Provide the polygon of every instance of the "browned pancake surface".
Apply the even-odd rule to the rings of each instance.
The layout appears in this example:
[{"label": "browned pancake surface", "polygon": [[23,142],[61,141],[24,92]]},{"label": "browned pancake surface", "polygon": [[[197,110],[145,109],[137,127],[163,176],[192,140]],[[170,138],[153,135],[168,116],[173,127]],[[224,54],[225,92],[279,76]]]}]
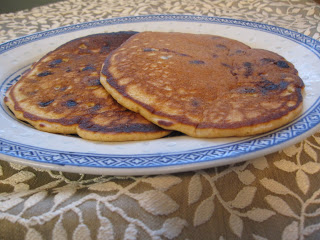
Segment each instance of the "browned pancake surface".
[{"label": "browned pancake surface", "polygon": [[25,120],[41,130],[50,132],[70,134],[78,134],[84,138],[96,140],[114,141],[135,140],[157,138],[169,133],[149,122],[139,115],[128,110],[117,103],[106,91],[100,83],[100,74],[101,66],[108,54],[135,33],[131,32],[120,32],[118,33],[98,34],[84,37],[68,42],[45,56],[36,63],[32,67],[8,92],[6,96],[6,103],[19,119]]},{"label": "browned pancake surface", "polygon": [[219,36],[176,33],[145,32],[134,35],[107,58],[103,68],[101,82],[119,103],[132,110],[140,113],[149,120],[164,128],[177,130],[196,137],[243,136],[269,131],[291,121],[302,109],[302,96],[301,91],[304,85],[293,65],[278,54],[263,49],[252,49],[248,46],[240,42]]}]

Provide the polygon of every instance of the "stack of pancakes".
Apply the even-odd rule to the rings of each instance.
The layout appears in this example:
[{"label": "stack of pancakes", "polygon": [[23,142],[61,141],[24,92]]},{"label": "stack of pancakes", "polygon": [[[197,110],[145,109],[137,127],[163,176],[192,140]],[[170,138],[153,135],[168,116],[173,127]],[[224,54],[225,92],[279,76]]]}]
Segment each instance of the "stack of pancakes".
[{"label": "stack of pancakes", "polygon": [[181,33],[147,32],[120,32],[91,35],[70,41],[44,56],[27,71],[16,84],[6,92],[5,102],[18,119],[28,122],[41,131],[66,134],[76,134],[85,139],[104,141],[120,141],[154,139],[168,135],[172,131],[178,131],[193,137],[211,137],[246,136],[266,132],[284,125],[294,119],[302,110],[302,92],[304,84],[292,63],[275,53],[260,49],[253,49],[238,41],[218,36]]}]

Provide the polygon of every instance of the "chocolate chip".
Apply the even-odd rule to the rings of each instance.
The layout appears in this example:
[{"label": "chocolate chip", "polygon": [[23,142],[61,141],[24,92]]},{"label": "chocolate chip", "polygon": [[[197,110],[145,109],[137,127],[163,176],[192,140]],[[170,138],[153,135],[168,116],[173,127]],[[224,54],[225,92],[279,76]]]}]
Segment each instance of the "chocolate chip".
[{"label": "chocolate chip", "polygon": [[81,49],[81,47],[78,51],[78,55],[79,54],[81,55],[92,54],[92,51],[89,49]]},{"label": "chocolate chip", "polygon": [[100,49],[100,53],[108,53],[110,50],[110,46],[106,45],[104,46]]},{"label": "chocolate chip", "polygon": [[66,86],[61,88],[58,90],[62,91],[65,91],[68,87],[67,88]]},{"label": "chocolate chip", "polygon": [[228,64],[224,63],[221,63],[221,65],[228,68],[232,68],[232,66]]},{"label": "chocolate chip", "polygon": [[81,71],[87,71],[92,70],[96,70],[95,67],[89,65],[81,69]]},{"label": "chocolate chip", "polygon": [[264,81],[260,81],[258,84],[258,85],[261,89],[262,92],[265,93],[268,91],[277,90],[279,87],[280,86],[268,80],[262,80]]},{"label": "chocolate chip", "polygon": [[58,59],[51,61],[48,65],[49,67],[53,67],[54,68],[55,67],[62,62],[62,59]]},{"label": "chocolate chip", "polygon": [[232,70],[230,70],[230,72],[233,76],[237,76],[238,74],[238,73]]},{"label": "chocolate chip", "polygon": [[217,44],[216,47],[219,48],[223,49],[227,49],[227,47],[225,45],[221,44]]},{"label": "chocolate chip", "polygon": [[248,62],[244,62],[243,65],[245,67],[245,71],[244,76],[247,77],[252,75],[253,73],[252,63]]},{"label": "chocolate chip", "polygon": [[238,51],[237,49],[235,53],[239,55],[242,54],[246,53],[245,52],[244,50],[239,49]]},{"label": "chocolate chip", "polygon": [[281,80],[283,81],[280,81],[279,87],[282,89],[286,89],[289,84],[288,82]]},{"label": "chocolate chip", "polygon": [[49,100],[51,101],[41,102],[40,101],[39,106],[42,107],[46,107],[51,104],[54,100]]},{"label": "chocolate chip", "polygon": [[166,48],[163,48],[158,51],[172,53],[177,55],[180,56],[187,57],[191,57],[191,56],[187,54],[174,51]]},{"label": "chocolate chip", "polygon": [[96,111],[100,109],[101,107],[101,105],[99,104],[97,104],[91,108],[92,111]]},{"label": "chocolate chip", "polygon": [[272,84],[266,85],[265,84],[264,89],[269,90],[267,91],[274,90],[278,89],[278,85],[277,85],[273,83]]},{"label": "chocolate chip", "polygon": [[50,75],[54,74],[53,73],[49,71],[45,71],[40,73],[36,76],[42,77]]},{"label": "chocolate chip", "polygon": [[188,62],[191,64],[205,64],[205,62],[201,60],[192,60]]},{"label": "chocolate chip", "polygon": [[191,104],[193,107],[196,107],[200,106],[200,101],[195,99],[192,99]]},{"label": "chocolate chip", "polygon": [[281,61],[279,61],[276,63],[278,67],[283,68],[289,68],[289,66],[287,62],[283,61],[279,60]]},{"label": "chocolate chip", "polygon": [[88,81],[88,85],[91,86],[97,86],[101,85],[100,80],[101,79],[96,78],[98,79],[89,79]]},{"label": "chocolate chip", "polygon": [[77,104],[77,102],[73,100],[69,100],[66,102],[66,106],[69,107],[75,107]]},{"label": "chocolate chip", "polygon": [[151,52],[156,50],[153,48],[144,48],[143,51],[146,52]]},{"label": "chocolate chip", "polygon": [[275,60],[270,58],[264,58],[260,59],[260,61],[262,64],[273,63],[275,62]]},{"label": "chocolate chip", "polygon": [[247,68],[251,68],[252,67],[252,63],[248,62],[244,62],[243,65],[243,66]]},{"label": "chocolate chip", "polygon": [[237,90],[239,91],[237,92],[242,93],[255,93],[256,91],[256,89],[254,88],[248,87],[244,87]]},{"label": "chocolate chip", "polygon": [[165,48],[163,48],[159,51],[166,52],[174,52],[172,50]]}]

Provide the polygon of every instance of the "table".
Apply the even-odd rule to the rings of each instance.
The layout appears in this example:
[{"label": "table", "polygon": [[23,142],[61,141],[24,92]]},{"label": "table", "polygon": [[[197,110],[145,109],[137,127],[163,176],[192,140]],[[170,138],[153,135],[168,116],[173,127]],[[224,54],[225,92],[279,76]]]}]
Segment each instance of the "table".
[{"label": "table", "polygon": [[[105,176],[60,172],[41,169],[10,163],[0,160],[0,239],[132,239],[253,239],[257,240],[276,239],[292,240],[297,239],[320,239],[320,132],[299,143],[272,154],[238,164],[196,171],[165,175],[130,177]],[[287,28],[320,40],[320,2],[309,0],[289,0],[273,1],[269,0],[231,1],[167,0],[163,1],[149,0],[69,0],[38,7],[29,10],[0,15],[0,43],[25,35],[66,25],[114,17],[154,14],[188,14],[227,17],[260,22]]]}]

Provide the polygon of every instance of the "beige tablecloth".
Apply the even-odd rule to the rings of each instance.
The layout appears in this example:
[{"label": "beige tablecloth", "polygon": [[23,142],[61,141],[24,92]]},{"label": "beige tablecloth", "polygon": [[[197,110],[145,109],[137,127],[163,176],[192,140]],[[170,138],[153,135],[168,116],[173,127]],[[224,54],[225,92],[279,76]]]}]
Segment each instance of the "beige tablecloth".
[{"label": "beige tablecloth", "polygon": [[[0,239],[25,239],[29,240],[52,239],[217,239],[293,240],[298,239],[320,239],[320,134],[317,133],[301,142],[275,153],[239,164],[191,172],[164,175],[133,177],[121,177],[79,174],[44,170],[0,161]],[[0,15],[0,43],[25,35],[66,25],[114,17],[154,14],[188,14],[227,17],[270,24],[290,29],[320,40],[320,4],[310,0],[289,0],[273,1],[269,0],[231,1],[167,0],[163,1],[149,0],[70,0],[35,8],[31,10]],[[4,151],[0,143],[0,150]]]}]

